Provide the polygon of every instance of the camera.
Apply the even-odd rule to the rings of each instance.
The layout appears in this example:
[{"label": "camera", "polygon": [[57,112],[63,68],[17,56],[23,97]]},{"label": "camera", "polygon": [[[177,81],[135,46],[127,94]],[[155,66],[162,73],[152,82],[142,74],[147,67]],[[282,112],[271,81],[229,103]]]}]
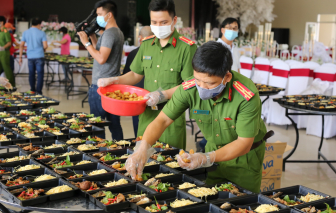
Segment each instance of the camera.
[{"label": "camera", "polygon": [[100,30],[100,28],[96,21],[96,16],[97,18],[96,11],[97,10],[92,10],[92,11],[88,17],[81,22],[80,23],[76,22],[75,25],[76,31],[78,32],[83,31],[89,36],[94,33]]}]

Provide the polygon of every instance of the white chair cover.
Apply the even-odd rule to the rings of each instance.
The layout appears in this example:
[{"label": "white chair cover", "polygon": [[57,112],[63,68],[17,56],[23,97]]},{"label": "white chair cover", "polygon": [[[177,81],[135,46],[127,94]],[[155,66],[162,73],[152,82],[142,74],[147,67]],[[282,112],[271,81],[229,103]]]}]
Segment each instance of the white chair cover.
[{"label": "white chair cover", "polygon": [[252,78],[253,82],[257,83],[266,84],[267,86],[270,72],[270,63],[268,59],[267,58],[259,57],[257,59],[256,57],[255,63],[254,70]]},{"label": "white chair cover", "polygon": [[243,56],[240,57],[240,63],[241,67],[240,69],[240,73],[248,78],[251,78],[253,65],[253,59],[249,57],[243,55]]},{"label": "white chair cover", "polygon": [[[270,97],[269,101],[268,102],[269,105],[267,117],[267,123],[270,123],[278,125],[287,125],[291,124],[290,120],[286,117],[285,116],[285,108],[282,107],[277,103],[272,100],[275,98],[279,98],[286,94],[286,93],[287,92],[283,91],[278,94],[280,95]],[[287,86],[288,77],[290,69],[289,65],[284,62],[280,60],[274,62],[273,65],[272,71],[272,75],[270,79],[269,85],[277,87],[286,88]]]},{"label": "white chair cover", "polygon": [[[329,88],[328,88],[324,94],[325,95],[332,95],[334,82],[336,71],[336,66],[330,63],[326,63],[328,64],[324,64],[316,69],[314,73],[314,77],[320,79],[324,82],[329,82],[330,84]],[[307,124],[306,134],[313,135],[320,137],[321,137],[321,132],[322,120],[321,116],[310,116],[308,120],[308,126]],[[336,130],[335,126],[336,124],[336,120],[335,116],[325,116],[324,134],[324,138],[330,138],[335,136],[336,134]]]},{"label": "white chair cover", "polygon": [[288,81],[288,86],[287,95],[295,95],[299,94],[306,89],[311,81],[313,80],[314,72],[307,67],[306,64],[300,62],[298,63],[292,63],[290,66],[290,71]]}]

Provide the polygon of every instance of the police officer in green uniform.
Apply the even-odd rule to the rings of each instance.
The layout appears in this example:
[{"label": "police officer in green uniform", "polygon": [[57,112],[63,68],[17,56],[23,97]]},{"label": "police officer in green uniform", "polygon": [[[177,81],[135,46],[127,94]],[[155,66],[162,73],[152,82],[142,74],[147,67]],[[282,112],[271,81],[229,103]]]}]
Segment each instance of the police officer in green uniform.
[{"label": "police officer in green uniform", "polygon": [[[152,0],[149,6],[151,21],[151,30],[155,35],[144,38],[139,50],[130,67],[132,71],[120,77],[106,78],[98,80],[98,86],[103,87],[112,84],[120,84],[133,85],[139,82],[145,76],[144,88],[151,92],[144,97],[147,101],[148,106],[144,113],[139,116],[139,121],[138,136],[142,136],[146,128],[159,114],[166,103],[181,83],[185,80],[192,76],[193,72],[192,63],[192,58],[197,48],[193,41],[181,36],[174,27],[177,20],[175,13],[175,6],[173,0]],[[181,113],[179,117],[167,128],[158,141],[165,142],[173,146],[180,148],[185,148],[186,144],[186,123],[184,113]]]},{"label": "police officer in green uniform", "polygon": [[[261,103],[258,91],[254,84],[251,80],[236,72],[229,71],[232,65],[232,58],[230,50],[219,43],[211,41],[198,48],[194,56],[192,63],[194,70],[194,78],[185,82],[177,89],[172,98],[164,108],[160,114],[147,128],[144,134],[143,139],[136,147],[135,152],[128,159],[126,163],[126,168],[133,178],[142,173],[143,165],[148,159],[153,152],[151,146],[160,136],[165,129],[188,108],[190,108],[190,117],[196,120],[198,125],[208,142],[205,148],[207,153],[201,153],[189,154],[185,153],[177,157],[179,165],[183,168],[190,170],[198,168],[211,166],[215,161],[219,164],[217,170],[208,174],[207,183],[212,184],[228,180],[256,193],[259,192],[262,175],[262,164],[265,150],[266,128],[261,117]],[[183,162],[183,159],[189,159],[190,163]]]},{"label": "police officer in green uniform", "polygon": [[14,85],[15,87],[15,80],[13,72],[11,69],[10,64],[10,52],[9,50],[11,46],[11,38],[10,34],[6,28],[4,26],[6,21],[5,17],[1,16],[0,17],[0,74],[4,71],[7,78],[13,87]]}]

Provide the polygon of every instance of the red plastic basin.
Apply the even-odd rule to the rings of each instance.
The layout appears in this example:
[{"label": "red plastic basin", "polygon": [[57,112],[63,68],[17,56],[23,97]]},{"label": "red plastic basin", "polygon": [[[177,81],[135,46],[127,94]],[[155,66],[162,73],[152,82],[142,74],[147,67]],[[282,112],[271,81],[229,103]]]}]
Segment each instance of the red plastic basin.
[{"label": "red plastic basin", "polygon": [[115,84],[117,85],[110,85],[106,87],[99,87],[97,91],[98,93],[101,97],[101,101],[103,109],[108,112],[115,115],[124,116],[136,116],[141,114],[145,111],[146,107],[146,101],[148,100],[134,101],[126,101],[113,99],[108,97],[104,95],[108,92],[113,92],[119,89],[122,93],[126,92],[135,93],[139,96],[144,96],[150,92],[146,90],[138,87],[126,85],[121,85]]}]

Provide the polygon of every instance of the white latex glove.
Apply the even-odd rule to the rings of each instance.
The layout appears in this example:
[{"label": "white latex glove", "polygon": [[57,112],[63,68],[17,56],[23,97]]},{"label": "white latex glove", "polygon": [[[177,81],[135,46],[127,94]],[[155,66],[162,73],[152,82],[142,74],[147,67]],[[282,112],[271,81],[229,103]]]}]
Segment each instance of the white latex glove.
[{"label": "white latex glove", "polygon": [[[203,167],[208,167],[212,166],[215,160],[216,156],[215,150],[211,152],[205,153],[197,153],[193,154],[183,153],[182,156],[178,155],[177,156],[177,160],[181,168],[188,170],[192,170]],[[189,161],[187,164],[184,160],[183,162],[183,159],[187,159]],[[207,155],[208,157],[209,160],[207,160]]]},{"label": "white latex glove", "polygon": [[4,47],[0,46],[0,51],[4,51],[6,49]]},{"label": "white latex glove", "polygon": [[0,77],[0,85],[4,86],[6,89],[12,89],[13,87],[12,86],[9,82],[9,80],[3,77]]},{"label": "white latex glove", "polygon": [[97,86],[100,87],[105,87],[112,84],[118,84],[119,82],[119,77],[113,77],[109,78],[102,78],[98,79]]},{"label": "white latex glove", "polygon": [[137,142],[135,147],[134,149],[134,153],[130,155],[126,161],[125,165],[126,169],[131,176],[133,180],[136,180],[136,177],[141,177],[143,172],[144,167],[148,160],[156,151],[156,150],[149,145],[146,141],[142,140],[142,141]]},{"label": "white latex glove", "polygon": [[[149,93],[144,96],[144,99],[149,101],[146,102],[146,104],[149,106],[155,106],[160,103],[162,103],[168,100],[168,96],[166,92],[160,89],[159,90],[152,92]],[[164,95],[162,96],[159,91]]]}]

